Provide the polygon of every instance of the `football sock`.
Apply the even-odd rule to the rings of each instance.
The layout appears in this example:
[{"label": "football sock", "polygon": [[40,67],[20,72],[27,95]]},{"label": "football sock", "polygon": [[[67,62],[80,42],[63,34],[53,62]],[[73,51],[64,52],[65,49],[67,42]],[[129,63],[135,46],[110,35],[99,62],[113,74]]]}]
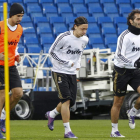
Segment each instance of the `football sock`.
[{"label": "football sock", "polygon": [[71,131],[71,129],[68,121],[67,123],[63,123],[65,130],[65,134],[66,134]]},{"label": "football sock", "polygon": [[56,109],[56,107],[54,110],[50,111],[50,116],[51,118],[55,118],[58,114],[60,114]]},{"label": "football sock", "polygon": [[110,133],[113,133],[117,131],[118,131],[118,123],[112,123],[112,132]]},{"label": "football sock", "polygon": [[134,107],[130,110],[129,114],[132,116],[135,116],[137,114],[138,110]]},{"label": "football sock", "polygon": [[6,113],[3,107],[1,114],[1,120],[5,120],[6,116]]}]

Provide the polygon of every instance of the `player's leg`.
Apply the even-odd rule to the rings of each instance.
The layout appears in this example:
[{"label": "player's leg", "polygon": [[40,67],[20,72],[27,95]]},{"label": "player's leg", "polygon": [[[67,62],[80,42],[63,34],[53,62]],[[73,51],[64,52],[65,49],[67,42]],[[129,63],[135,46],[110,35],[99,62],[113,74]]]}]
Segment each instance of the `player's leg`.
[{"label": "player's leg", "polygon": [[6,133],[5,123],[6,115],[5,108],[3,108],[1,114],[1,120],[0,118],[1,126],[1,131],[4,133]]},{"label": "player's leg", "polygon": [[111,137],[125,137],[119,133],[118,128],[118,121],[121,107],[123,103],[124,97],[125,96],[117,97],[119,96],[114,96],[114,101],[111,111],[111,118],[112,126]]},{"label": "player's leg", "polygon": [[[4,87],[5,89],[4,80],[4,67],[2,66],[0,66],[0,115],[1,117],[1,113],[5,102],[5,92]],[[5,137],[2,135],[1,130],[1,125],[2,125],[0,120],[0,139],[4,139]]]},{"label": "player's leg", "polygon": [[[67,102],[67,106],[65,107],[68,107],[68,104],[70,108],[71,107],[75,104],[77,91],[77,84],[76,75],[70,75],[68,76],[69,78],[69,83],[70,89],[69,89],[71,93],[71,98],[70,102]],[[65,129],[65,133],[64,137],[67,138],[78,138],[72,133],[72,129],[71,131],[69,120],[70,120],[70,112],[69,108],[68,108],[64,108],[67,109],[67,114],[68,115],[64,114],[63,124]],[[61,110],[62,112],[62,109]]]},{"label": "player's leg", "polygon": [[12,95],[10,97],[10,110],[12,110],[18,102],[23,95],[23,91],[20,78],[19,74],[16,67],[14,66],[13,66],[9,68],[9,72],[10,76],[9,75],[10,79],[10,89],[12,93]]},{"label": "player's leg", "polygon": [[123,137],[125,136],[121,135],[119,131],[118,130],[118,121],[121,107],[123,103],[125,94],[126,94],[127,85],[130,78],[129,76],[129,72],[128,74],[126,70],[127,69],[121,68],[114,66],[113,77],[113,85],[114,97],[114,101],[111,111],[111,120],[112,124],[111,122],[112,128],[111,135],[109,136],[114,137]]},{"label": "player's leg", "polygon": [[[129,121],[129,126],[131,129],[135,129],[135,117],[137,113],[140,108],[140,97],[137,98],[139,99],[137,99],[135,104],[134,107],[128,110],[127,109],[127,114]],[[133,74],[133,78],[129,83],[132,88],[137,92],[140,94],[140,79],[139,81],[140,77],[140,70],[138,69],[137,68]]]}]

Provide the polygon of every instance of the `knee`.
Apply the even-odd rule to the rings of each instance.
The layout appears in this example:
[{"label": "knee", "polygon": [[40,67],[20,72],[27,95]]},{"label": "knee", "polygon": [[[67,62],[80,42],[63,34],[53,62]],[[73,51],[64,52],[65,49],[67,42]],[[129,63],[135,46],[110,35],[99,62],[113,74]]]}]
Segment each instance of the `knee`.
[{"label": "knee", "polygon": [[23,95],[23,91],[19,91],[15,92],[12,96],[13,96],[15,100],[19,100]]},{"label": "knee", "polygon": [[121,107],[123,103],[124,97],[119,97],[118,99],[114,101],[113,106],[118,107],[116,108],[121,108]]},{"label": "knee", "polygon": [[2,100],[5,99],[5,90],[0,90],[0,97]]}]

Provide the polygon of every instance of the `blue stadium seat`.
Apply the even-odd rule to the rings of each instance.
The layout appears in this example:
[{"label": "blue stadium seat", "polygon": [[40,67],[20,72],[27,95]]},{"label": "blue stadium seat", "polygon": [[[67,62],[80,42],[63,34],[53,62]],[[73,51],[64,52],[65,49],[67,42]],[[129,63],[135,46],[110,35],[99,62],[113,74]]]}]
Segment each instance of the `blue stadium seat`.
[{"label": "blue stadium seat", "polygon": [[69,6],[59,6],[58,9],[58,13],[63,17],[73,17],[74,16],[72,10],[73,9]]},{"label": "blue stadium seat", "polygon": [[61,33],[68,31],[67,30],[66,26],[56,26],[54,27],[53,28],[53,32],[55,36],[57,36]]},{"label": "blue stadium seat", "polygon": [[24,46],[20,44],[18,44],[18,53],[26,53],[26,50]]},{"label": "blue stadium seat", "polygon": [[8,4],[12,5],[14,3],[20,3],[21,5],[22,1],[23,0],[8,0]]},{"label": "blue stadium seat", "polygon": [[50,27],[46,27],[44,26],[42,27],[37,27],[37,33],[39,36],[43,36],[43,35],[47,37],[53,37],[51,28]]},{"label": "blue stadium seat", "polygon": [[100,7],[100,5],[99,0],[85,0],[85,4],[89,7],[89,6],[94,7]]},{"label": "blue stadium seat", "polygon": [[114,17],[114,22],[116,26],[116,27],[120,27],[128,25],[127,24],[127,19],[124,17]]},{"label": "blue stadium seat", "polygon": [[39,4],[43,7],[44,6],[49,6],[52,5],[50,6],[54,5],[54,2],[53,1],[55,0],[39,0]]},{"label": "blue stadium seat", "polygon": [[128,15],[132,10],[132,8],[130,7],[120,7],[120,10],[119,8],[121,16],[125,17],[129,16]]},{"label": "blue stadium seat", "polygon": [[31,37],[33,36],[29,37],[24,37],[24,43],[25,45],[30,44],[38,44],[39,43],[37,38],[35,37]]},{"label": "blue stadium seat", "polygon": [[[3,5],[1,5],[0,8],[0,17],[3,17]],[[10,9],[9,5],[8,8],[7,7],[8,10],[8,14],[10,10]],[[9,16],[9,15],[10,14],[6,15]]]},{"label": "blue stadium seat", "polygon": [[125,6],[126,7],[131,7],[130,0],[116,0],[116,4],[120,7],[118,8],[123,7]]},{"label": "blue stadium seat", "polygon": [[32,36],[36,37],[36,33],[34,28],[32,27],[26,27],[28,28],[23,28],[23,36],[25,37],[26,36],[30,36],[28,37]]},{"label": "blue stadium seat", "polygon": [[27,5],[30,6],[34,6],[38,5],[38,0],[23,0],[23,2],[27,7]]},{"label": "blue stadium seat", "polygon": [[104,17],[104,13],[101,6],[99,7],[90,7],[89,5],[89,12],[92,16],[96,18],[96,21],[98,17]]},{"label": "blue stadium seat", "polygon": [[[114,46],[115,45],[116,47],[117,43],[117,37],[105,37],[105,43],[106,47],[107,45],[109,49],[109,47],[110,46]],[[109,45],[109,46],[108,46],[108,45]]]},{"label": "blue stadium seat", "polygon": [[51,17],[58,17],[57,7],[52,5],[48,5],[50,6],[43,6],[43,14],[46,14],[47,19],[49,19]]},{"label": "blue stadium seat", "polygon": [[118,27],[118,36],[125,30],[129,28],[126,26],[122,26],[124,27]]},{"label": "blue stadium seat", "polygon": [[113,45],[108,45],[108,48],[112,49],[111,50],[111,52],[116,52],[117,44],[111,44]]},{"label": "blue stadium seat", "polygon": [[74,19],[75,21],[76,17],[66,17],[66,24],[69,25],[70,23],[74,24]]},{"label": "blue stadium seat", "polygon": [[88,17],[89,15],[86,7],[84,6],[74,6],[73,9],[74,14],[78,17],[81,16]]},{"label": "blue stadium seat", "polygon": [[88,27],[87,34],[89,37],[100,37],[101,35],[100,36],[100,31],[99,27]]},{"label": "blue stadium seat", "polygon": [[43,47],[43,51],[44,53],[48,53],[51,46],[51,44],[44,44]]},{"label": "blue stadium seat", "polygon": [[27,58],[26,56],[23,62],[23,65],[29,67],[31,67]]},{"label": "blue stadium seat", "polygon": [[131,0],[131,2],[132,6],[136,9],[139,9],[140,5],[140,1],[138,0]]},{"label": "blue stadium seat", "polygon": [[50,17],[50,24],[52,24],[54,26],[66,26],[65,23],[65,18],[61,17]]},{"label": "blue stadium seat", "polygon": [[119,17],[118,11],[116,7],[111,7],[107,6],[109,7],[104,7],[104,13],[113,20],[114,17]]},{"label": "blue stadium seat", "polygon": [[43,17],[42,10],[40,6],[27,6],[27,13],[31,16],[32,20],[34,17]]},{"label": "blue stadium seat", "polygon": [[92,48],[97,48],[104,49],[102,48],[104,45],[104,43],[102,38],[100,37],[90,37],[89,40],[89,44],[90,46],[91,44]]},{"label": "blue stadium seat", "polygon": [[114,0],[100,0],[100,2],[103,6],[104,7],[111,6],[109,7],[114,7],[115,5]]},{"label": "blue stadium seat", "polygon": [[54,37],[47,37],[47,38],[43,36],[41,36],[40,39],[41,45],[47,44],[51,44],[51,46],[54,41]]},{"label": "blue stadium seat", "polygon": [[49,22],[46,17],[34,17],[33,21],[35,26],[38,27],[43,27],[44,26],[50,28],[50,26]]},{"label": "blue stadium seat", "polygon": [[30,17],[28,16],[23,16],[21,23],[21,26],[24,28],[32,27],[33,29],[33,25]]},{"label": "blue stadium seat", "polygon": [[84,2],[84,0],[69,0],[70,4],[83,4]]},{"label": "blue stadium seat", "polygon": [[98,24],[102,27],[114,27],[114,25],[110,17],[99,17],[98,20]]},{"label": "blue stadium seat", "polygon": [[38,47],[26,45],[27,49],[27,53],[40,53],[41,49],[42,48],[38,46]]},{"label": "blue stadium seat", "polygon": [[117,37],[116,30],[114,27],[103,27],[102,30],[102,35],[105,37]]},{"label": "blue stadium seat", "polygon": [[54,3],[59,7],[60,6],[61,8],[61,6],[65,7],[69,6],[69,0],[54,0]]}]

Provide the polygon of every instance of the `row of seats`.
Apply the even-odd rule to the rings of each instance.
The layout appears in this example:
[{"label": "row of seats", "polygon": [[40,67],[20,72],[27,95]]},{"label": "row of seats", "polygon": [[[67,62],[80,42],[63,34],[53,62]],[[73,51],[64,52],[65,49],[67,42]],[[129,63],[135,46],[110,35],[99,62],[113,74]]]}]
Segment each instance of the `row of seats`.
[{"label": "row of seats", "polygon": [[[18,2],[23,6],[26,13],[24,14],[29,15],[32,19],[35,17],[41,17],[46,16],[47,18],[54,17],[62,16],[63,17],[81,16],[86,16],[86,17],[90,16],[94,16],[95,18],[100,17],[107,16],[111,17],[111,18],[120,16],[127,17],[128,13],[130,13],[133,9],[132,5],[134,5],[130,3],[130,0],[119,0],[121,1],[116,0],[116,4],[114,1],[115,0],[101,1],[91,1],[87,2],[88,7],[86,7],[86,4],[83,0],[79,2],[79,1],[70,2],[67,0],[66,2],[65,0],[58,2],[56,2],[57,6],[52,3],[52,4],[46,1],[38,2],[37,0],[31,1],[33,0],[18,0],[11,0],[10,3],[10,4],[14,2]],[[0,3],[0,16],[3,16],[3,10],[2,3]],[[138,4],[137,2],[133,4],[135,5],[135,7],[133,7],[138,9],[140,6],[140,1]],[[9,5],[8,7],[8,12],[9,10]],[[39,5],[42,4],[42,6]],[[119,6],[119,7],[117,6],[118,4]],[[2,0],[5,1],[7,0]]]}]

